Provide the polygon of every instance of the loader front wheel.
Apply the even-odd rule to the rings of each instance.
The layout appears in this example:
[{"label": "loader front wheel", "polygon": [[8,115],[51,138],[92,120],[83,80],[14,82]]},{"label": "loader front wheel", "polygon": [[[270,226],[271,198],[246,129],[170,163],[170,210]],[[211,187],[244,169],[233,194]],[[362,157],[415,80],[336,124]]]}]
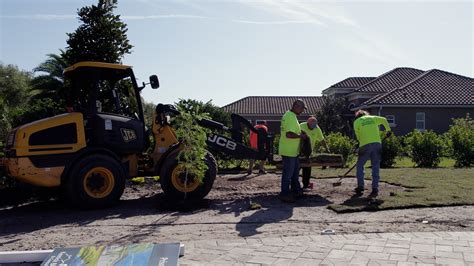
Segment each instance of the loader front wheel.
[{"label": "loader front wheel", "polygon": [[125,174],[123,169],[119,162],[109,156],[101,155],[90,155],[80,159],[75,163],[63,185],[63,189],[64,195],[70,204],[81,209],[92,209],[108,207],[117,203],[123,193],[125,185]]},{"label": "loader front wheel", "polygon": [[202,199],[209,193],[213,185],[217,172],[217,164],[215,158],[208,152],[205,158],[206,164],[208,168],[202,181],[202,184],[196,177],[191,174],[186,174],[185,168],[178,162],[177,158],[178,152],[171,154],[166,158],[161,168],[160,175],[160,180],[161,186],[167,198],[175,200],[188,199]]}]

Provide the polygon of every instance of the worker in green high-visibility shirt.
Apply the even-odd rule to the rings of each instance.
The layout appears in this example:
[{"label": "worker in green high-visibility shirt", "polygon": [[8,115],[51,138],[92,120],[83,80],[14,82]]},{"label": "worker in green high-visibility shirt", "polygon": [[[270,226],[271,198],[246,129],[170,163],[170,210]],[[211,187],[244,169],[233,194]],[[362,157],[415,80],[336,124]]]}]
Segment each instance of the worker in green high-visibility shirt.
[{"label": "worker in green high-visibility shirt", "polygon": [[371,115],[366,111],[360,110],[355,113],[355,120],[353,125],[356,137],[359,143],[357,166],[357,186],[355,190],[356,194],[361,195],[364,190],[364,165],[370,158],[372,170],[372,191],[369,197],[377,197],[379,190],[379,181],[380,177],[379,173],[382,148],[380,134],[380,126],[382,125],[387,132],[391,135],[391,130],[386,118],[378,116]]},{"label": "worker in green high-visibility shirt", "polygon": [[299,160],[298,156],[300,152],[300,140],[309,138],[305,133],[301,131],[300,125],[297,118],[306,108],[305,103],[299,99],[294,101],[291,110],[288,110],[283,116],[281,122],[281,127],[278,152],[282,157],[283,165],[281,184],[280,200],[284,202],[295,202],[295,198],[299,198],[305,196],[299,182]]},{"label": "worker in green high-visibility shirt", "polygon": [[[311,151],[315,151],[316,145],[321,145],[321,144],[325,146],[327,152],[331,152],[330,151],[327,144],[325,140],[321,128],[317,125],[317,120],[313,115],[307,119],[307,121],[300,124],[301,131],[305,132],[308,135],[310,143]],[[303,190],[306,191],[313,189],[313,183],[310,182],[311,172],[311,166],[307,167],[301,167],[302,171],[302,176]]]}]

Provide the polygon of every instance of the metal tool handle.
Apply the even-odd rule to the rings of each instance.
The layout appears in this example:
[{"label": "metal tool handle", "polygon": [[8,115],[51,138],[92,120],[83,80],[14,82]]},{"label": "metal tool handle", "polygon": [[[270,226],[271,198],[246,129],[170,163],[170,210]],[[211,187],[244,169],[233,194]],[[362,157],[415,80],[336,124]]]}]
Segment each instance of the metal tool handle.
[{"label": "metal tool handle", "polygon": [[357,162],[345,173],[344,174],[341,178],[345,177],[348,173],[352,171],[357,165]]}]

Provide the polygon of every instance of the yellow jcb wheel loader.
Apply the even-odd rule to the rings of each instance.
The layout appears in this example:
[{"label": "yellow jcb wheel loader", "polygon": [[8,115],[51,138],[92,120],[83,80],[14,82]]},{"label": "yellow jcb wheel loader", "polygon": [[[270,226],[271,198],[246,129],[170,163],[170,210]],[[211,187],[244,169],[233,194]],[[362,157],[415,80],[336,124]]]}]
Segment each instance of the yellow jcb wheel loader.
[{"label": "yellow jcb wheel loader", "polygon": [[[203,198],[208,194],[212,187],[217,171],[217,164],[210,151],[205,158],[208,169],[201,184],[194,176],[185,177],[184,169],[177,159],[181,146],[173,129],[170,124],[170,116],[179,114],[173,105],[158,104],[154,113],[152,131],[155,143],[151,154],[145,154],[145,150],[150,146],[149,137],[145,124],[140,96],[140,92],[147,84],[138,85],[131,66],[97,62],[80,62],[64,70],[64,76],[71,84],[71,93],[67,100],[67,113],[40,120],[15,128],[8,134],[5,147],[5,157],[0,162],[8,176],[33,185],[45,187],[60,187],[65,198],[74,206],[85,209],[106,207],[117,203],[123,193],[126,178],[150,175],[154,176],[159,175],[162,188],[168,199]],[[227,154],[236,158],[257,159],[273,158],[272,152],[264,147],[272,147],[273,138],[254,128],[248,121],[233,113],[232,117],[234,126],[230,129],[214,121],[208,120],[197,121],[203,126],[218,130],[227,130],[232,134],[232,138],[211,134],[208,139],[208,146],[210,150]],[[259,134],[259,150],[254,150],[242,144],[242,124]],[[152,75],[149,83],[154,90],[159,87],[158,76]]]}]

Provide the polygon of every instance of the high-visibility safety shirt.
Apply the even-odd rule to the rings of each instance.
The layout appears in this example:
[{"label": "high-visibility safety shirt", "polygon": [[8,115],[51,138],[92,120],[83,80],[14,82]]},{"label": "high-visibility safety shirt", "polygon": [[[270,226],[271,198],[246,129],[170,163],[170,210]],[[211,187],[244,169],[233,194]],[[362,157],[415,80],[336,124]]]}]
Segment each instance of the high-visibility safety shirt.
[{"label": "high-visibility safety shirt", "polygon": [[296,134],[300,134],[301,132],[300,126],[295,113],[291,111],[287,111],[283,116],[281,122],[281,128],[279,144],[279,155],[284,156],[293,157],[297,157],[299,153],[300,145],[300,138],[290,138],[286,137],[286,132],[292,132]]},{"label": "high-visibility safety shirt", "polygon": [[[258,134],[252,131],[250,131],[250,144],[251,148],[256,149],[258,149]],[[264,125],[263,124],[259,124],[254,127],[257,129],[261,128],[266,132],[268,132],[268,128]]]},{"label": "high-visibility safety shirt", "polygon": [[317,143],[321,142],[324,138],[320,127],[318,126],[312,129],[310,129],[307,123],[308,122],[304,122],[300,124],[301,131],[303,131],[309,136],[310,140],[311,148],[314,149],[316,143]]},{"label": "high-visibility safety shirt", "polygon": [[386,118],[378,116],[368,115],[360,117],[354,121],[353,125],[357,140],[359,141],[359,147],[363,146],[370,143],[381,143],[380,132],[379,125],[383,125],[386,131],[390,131],[391,130]]}]

